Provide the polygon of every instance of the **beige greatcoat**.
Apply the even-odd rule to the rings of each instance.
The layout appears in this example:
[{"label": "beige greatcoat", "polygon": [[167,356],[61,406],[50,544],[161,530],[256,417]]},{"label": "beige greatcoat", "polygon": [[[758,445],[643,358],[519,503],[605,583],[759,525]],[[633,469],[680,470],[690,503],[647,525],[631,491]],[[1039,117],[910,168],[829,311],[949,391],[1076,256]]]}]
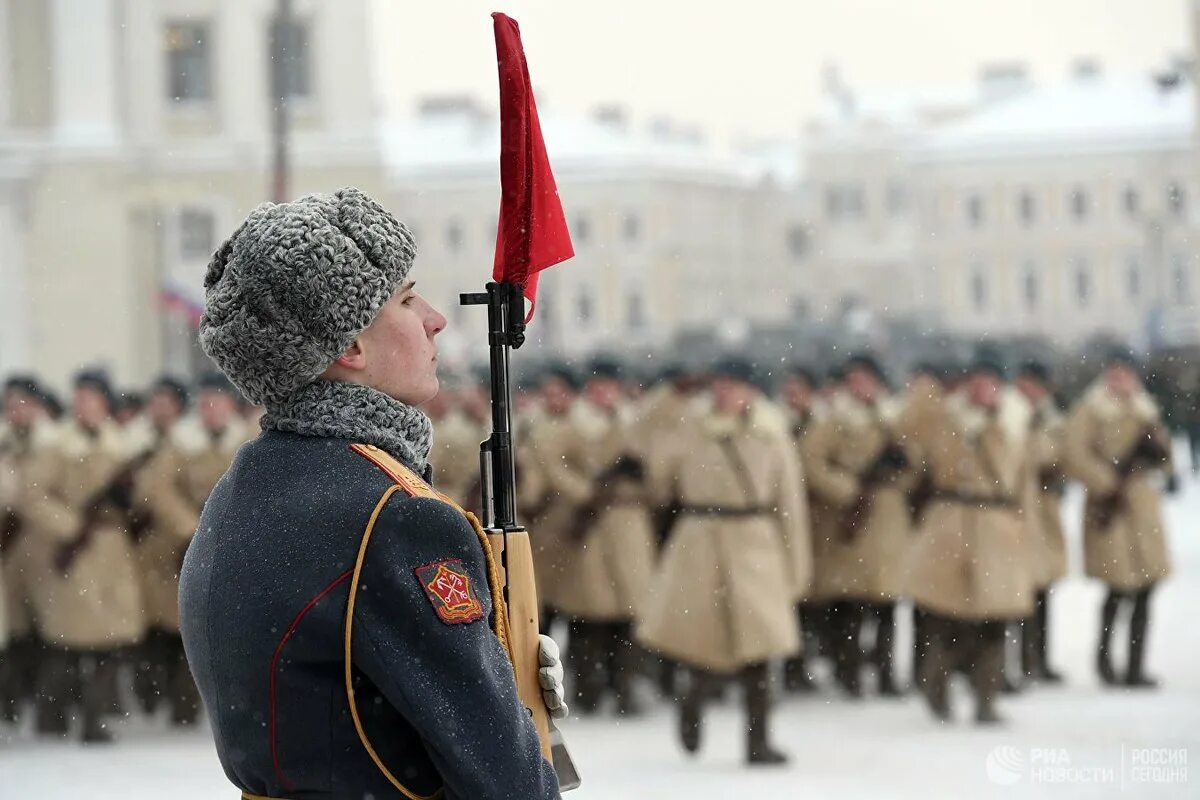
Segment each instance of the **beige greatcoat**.
[{"label": "beige greatcoat", "polygon": [[[42,635],[50,645],[74,649],[109,649],[137,643],[145,631],[145,618],[134,552],[127,526],[127,515],[107,502],[100,505],[98,523],[88,545],[80,552],[65,577],[50,565],[33,590],[35,614]],[[74,423],[63,426],[52,445],[35,450],[23,482],[22,512],[30,534],[38,538],[40,547],[51,559],[60,546],[75,539],[81,529],[88,501],[119,472],[129,455],[115,424],[107,423],[92,437]]]},{"label": "beige greatcoat", "polygon": [[[1145,588],[1165,578],[1171,571],[1163,516],[1159,469],[1138,470],[1122,482],[1113,466],[1132,449],[1139,438],[1148,434],[1171,446],[1153,399],[1143,392],[1124,402],[1111,394],[1104,385],[1098,383],[1089,390],[1070,412],[1064,437],[1067,471],[1085,486],[1087,497],[1084,519],[1084,550],[1086,575],[1099,579],[1115,589],[1129,591]],[[1110,523],[1103,528],[1096,514],[1101,500],[1119,489],[1123,498]]]},{"label": "beige greatcoat", "polygon": [[727,674],[747,665],[798,652],[800,645],[793,604],[807,592],[812,571],[806,504],[800,488],[797,459],[781,411],[761,398],[746,418],[736,419],[710,411],[674,440],[651,479],[658,493],[677,497],[687,508],[763,509],[753,516],[720,516],[708,513],[682,512],[671,531],[636,637],[648,647],[693,666]]},{"label": "beige greatcoat", "polygon": [[[877,603],[895,601],[906,588],[905,559],[912,540],[907,494],[914,478],[911,458],[909,467],[879,483],[866,484],[862,478],[889,442],[900,443],[894,427],[899,408],[887,399],[872,408],[841,392],[830,403],[826,413],[810,427],[802,442],[802,455],[811,505],[814,550],[822,554],[814,571],[813,594],[817,601],[848,599]],[[846,523],[846,513],[865,495],[865,511],[851,533]]]},{"label": "beige greatcoat", "polygon": [[559,596],[559,608],[574,616],[591,621],[630,621],[641,612],[652,578],[656,556],[646,481],[622,477],[602,478],[602,474],[622,457],[633,459],[645,465],[631,416],[625,407],[610,415],[587,401],[581,401],[577,423],[587,445],[588,469],[594,488],[594,514],[585,523],[583,540],[572,551],[572,557],[566,567],[566,590]]},{"label": "beige greatcoat", "polygon": [[480,505],[480,445],[490,433],[490,424],[487,430],[460,411],[454,410],[435,424],[433,446],[429,459],[434,468],[433,478],[438,491],[450,497],[467,510],[477,510]]},{"label": "beige greatcoat", "polygon": [[1029,504],[1026,517],[1028,521],[1031,567],[1035,587],[1041,591],[1067,574],[1067,558],[1060,495],[1052,483],[1048,485],[1044,479],[1063,472],[1063,438],[1066,420],[1048,397],[1033,415],[1029,441],[1031,465],[1030,471]]},{"label": "beige greatcoat", "polygon": [[171,632],[179,632],[178,588],[183,555],[195,532],[203,506],[217,482],[227,469],[238,449],[246,440],[246,432],[240,421],[233,423],[214,441],[195,420],[189,419],[179,423],[139,473],[135,485],[135,507],[148,517],[150,523],[136,547],[148,625]]},{"label": "beige greatcoat", "polygon": [[1026,540],[1026,523],[1022,509],[1028,486],[1028,454],[1029,404],[1013,390],[1004,390],[996,413],[988,414],[957,394],[946,399],[941,426],[928,432],[923,455],[936,494],[929,505],[909,556],[909,593],[918,606],[941,615],[971,621],[1025,618],[1033,611],[1033,585]]},{"label": "beige greatcoat", "polygon": [[588,443],[580,428],[578,402],[569,411],[558,415],[543,412],[530,421],[525,439],[528,444],[524,464],[518,466],[522,476],[520,494],[528,503],[536,494],[528,487],[531,480],[542,498],[526,506],[538,588],[541,604],[558,608],[565,592],[571,591],[567,583],[571,563],[579,546],[571,534],[583,507],[593,498],[594,487],[591,478]]}]

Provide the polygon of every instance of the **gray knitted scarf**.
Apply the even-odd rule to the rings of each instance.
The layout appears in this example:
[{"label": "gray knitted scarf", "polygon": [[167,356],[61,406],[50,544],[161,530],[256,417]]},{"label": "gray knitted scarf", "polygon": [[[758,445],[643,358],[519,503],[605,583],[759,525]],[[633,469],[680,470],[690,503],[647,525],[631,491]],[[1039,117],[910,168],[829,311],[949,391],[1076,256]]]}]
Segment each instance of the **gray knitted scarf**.
[{"label": "gray knitted scarf", "polygon": [[418,409],[400,402],[370,387],[349,383],[318,380],[297,391],[286,402],[270,405],[261,422],[262,430],[277,430],[311,436],[334,437],[377,446],[420,473],[425,473],[432,442],[432,424],[428,417]]}]

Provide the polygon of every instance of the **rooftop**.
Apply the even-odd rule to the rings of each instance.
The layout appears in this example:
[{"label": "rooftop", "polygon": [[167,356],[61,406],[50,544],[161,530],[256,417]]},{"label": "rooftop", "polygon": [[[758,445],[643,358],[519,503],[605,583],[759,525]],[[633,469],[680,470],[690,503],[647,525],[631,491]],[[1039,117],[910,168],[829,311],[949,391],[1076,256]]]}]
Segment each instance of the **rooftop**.
[{"label": "rooftop", "polygon": [[[541,108],[539,116],[555,174],[566,181],[573,178],[665,176],[704,181],[747,183],[770,180],[789,185],[799,181],[801,174],[799,143],[761,142],[735,148],[713,145],[699,129],[660,118],[636,127],[619,107],[600,107],[590,116],[572,116]],[[498,180],[499,122],[495,109],[484,109],[468,97],[452,99],[438,98],[424,102],[416,114],[388,126],[383,136],[385,161],[394,179],[429,178],[445,179]]]}]

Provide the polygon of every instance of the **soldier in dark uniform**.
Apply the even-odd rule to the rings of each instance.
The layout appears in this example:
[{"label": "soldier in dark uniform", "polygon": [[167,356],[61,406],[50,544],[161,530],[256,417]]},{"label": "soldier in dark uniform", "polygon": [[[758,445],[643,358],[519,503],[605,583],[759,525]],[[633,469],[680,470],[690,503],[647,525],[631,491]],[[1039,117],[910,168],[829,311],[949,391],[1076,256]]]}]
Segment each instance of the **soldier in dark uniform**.
[{"label": "soldier in dark uniform", "polygon": [[[206,307],[199,337],[207,353],[251,402],[266,406],[261,436],[243,447],[210,497],[184,564],[179,594],[186,654],[211,720],[218,754],[228,777],[250,798],[558,798],[554,768],[543,758],[534,726],[519,700],[506,644],[507,629],[493,555],[478,527],[428,485],[431,423],[417,407],[438,392],[435,339],[446,320],[415,292],[408,274],[416,251],[411,233],[380,205],[353,188],[257,208],[213,257],[206,276]],[[541,680],[550,714],[565,714],[557,650],[543,639]]]}]

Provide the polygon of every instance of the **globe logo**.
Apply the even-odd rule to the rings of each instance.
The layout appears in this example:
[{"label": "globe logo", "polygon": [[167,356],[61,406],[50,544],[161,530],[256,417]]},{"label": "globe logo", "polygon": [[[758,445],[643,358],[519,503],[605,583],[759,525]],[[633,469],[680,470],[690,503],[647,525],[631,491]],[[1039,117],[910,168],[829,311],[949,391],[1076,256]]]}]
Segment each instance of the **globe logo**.
[{"label": "globe logo", "polygon": [[991,751],[986,759],[986,769],[989,780],[998,785],[1010,786],[1016,784],[1024,775],[1025,761],[1024,755],[1019,748],[1011,746],[998,746]]}]

